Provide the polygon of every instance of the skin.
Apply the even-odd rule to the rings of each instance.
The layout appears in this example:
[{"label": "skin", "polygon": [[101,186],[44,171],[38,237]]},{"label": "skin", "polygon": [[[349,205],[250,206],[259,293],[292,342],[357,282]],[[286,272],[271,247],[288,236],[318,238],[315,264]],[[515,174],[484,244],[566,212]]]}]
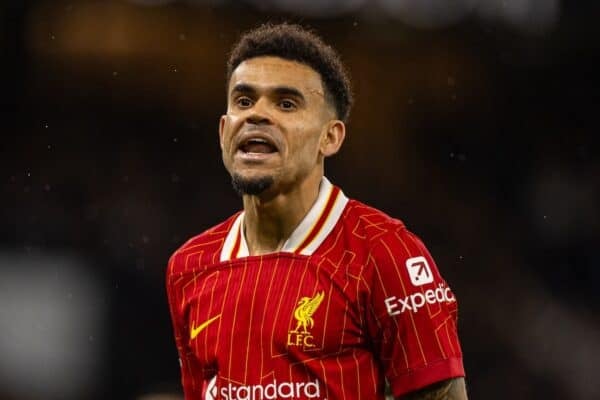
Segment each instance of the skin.
[{"label": "skin", "polygon": [[455,378],[453,379],[447,380],[430,385],[420,390],[410,393],[399,398],[399,400],[467,400],[466,386],[465,383],[464,378]]},{"label": "skin", "polygon": [[[324,88],[320,75],[309,66],[277,57],[265,56],[245,60],[233,72],[228,85],[227,113],[220,118],[219,137],[224,165],[231,175],[235,174],[245,179],[273,178],[273,185],[258,195],[243,194],[243,204],[245,212],[244,231],[250,254],[257,255],[279,251],[287,239],[315,202],[324,172],[324,159],[338,152],[345,138],[345,124],[337,118],[334,107],[326,101]],[[464,378],[457,378],[434,384],[413,393],[403,396],[402,400],[467,400]],[[278,149],[273,153],[245,153],[240,150],[240,144],[251,137],[259,137],[267,140]]]}]

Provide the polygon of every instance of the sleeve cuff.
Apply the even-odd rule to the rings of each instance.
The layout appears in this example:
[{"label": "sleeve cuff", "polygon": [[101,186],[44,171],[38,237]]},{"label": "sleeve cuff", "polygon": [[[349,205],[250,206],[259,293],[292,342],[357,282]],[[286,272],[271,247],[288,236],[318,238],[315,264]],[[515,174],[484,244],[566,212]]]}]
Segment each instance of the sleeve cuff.
[{"label": "sleeve cuff", "polygon": [[429,385],[452,378],[461,377],[465,376],[462,358],[453,358],[445,359],[418,369],[412,370],[405,374],[396,377],[390,381],[392,392],[395,396],[400,396],[423,388]]}]

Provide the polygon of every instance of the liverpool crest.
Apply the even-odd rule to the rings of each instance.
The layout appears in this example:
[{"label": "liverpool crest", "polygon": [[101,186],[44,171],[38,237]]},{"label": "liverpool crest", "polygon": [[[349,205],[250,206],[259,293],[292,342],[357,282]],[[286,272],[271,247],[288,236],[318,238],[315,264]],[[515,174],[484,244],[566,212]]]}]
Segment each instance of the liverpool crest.
[{"label": "liverpool crest", "polygon": [[295,329],[289,331],[287,344],[290,346],[314,347],[313,337],[309,330],[314,326],[314,322],[313,315],[320,305],[324,298],[324,293],[322,290],[313,297],[302,297],[299,301],[294,313],[294,317],[297,321]]}]

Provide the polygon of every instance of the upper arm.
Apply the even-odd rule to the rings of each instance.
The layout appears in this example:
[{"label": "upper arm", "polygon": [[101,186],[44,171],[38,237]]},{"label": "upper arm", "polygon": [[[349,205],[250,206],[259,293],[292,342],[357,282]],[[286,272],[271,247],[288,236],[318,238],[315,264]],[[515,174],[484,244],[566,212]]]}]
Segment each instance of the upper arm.
[{"label": "upper arm", "polygon": [[464,378],[455,378],[436,383],[419,390],[407,394],[398,398],[398,400],[467,400],[466,387]]},{"label": "upper arm", "polygon": [[395,396],[400,396],[429,386],[437,382],[464,376],[461,351],[457,330],[457,301],[449,287],[440,274],[432,257],[422,242],[413,234],[403,228],[382,236],[377,244],[372,247],[371,262],[373,276],[369,285],[369,302],[371,309],[368,322],[376,356],[380,360],[385,375]]}]

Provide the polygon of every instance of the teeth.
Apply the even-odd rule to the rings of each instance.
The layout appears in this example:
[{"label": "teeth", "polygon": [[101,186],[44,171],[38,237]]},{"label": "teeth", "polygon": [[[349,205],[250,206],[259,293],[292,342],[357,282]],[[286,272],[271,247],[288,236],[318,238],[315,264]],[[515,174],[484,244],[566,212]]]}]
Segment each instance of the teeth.
[{"label": "teeth", "polygon": [[264,147],[258,149],[257,151],[261,153],[268,153],[277,152],[277,148],[268,140],[264,138],[258,137],[251,137],[241,143],[239,147],[240,150],[247,153],[252,151],[252,146],[267,146],[266,148]]},{"label": "teeth", "polygon": [[248,143],[269,143],[265,140],[260,138],[253,138],[248,140]]}]

